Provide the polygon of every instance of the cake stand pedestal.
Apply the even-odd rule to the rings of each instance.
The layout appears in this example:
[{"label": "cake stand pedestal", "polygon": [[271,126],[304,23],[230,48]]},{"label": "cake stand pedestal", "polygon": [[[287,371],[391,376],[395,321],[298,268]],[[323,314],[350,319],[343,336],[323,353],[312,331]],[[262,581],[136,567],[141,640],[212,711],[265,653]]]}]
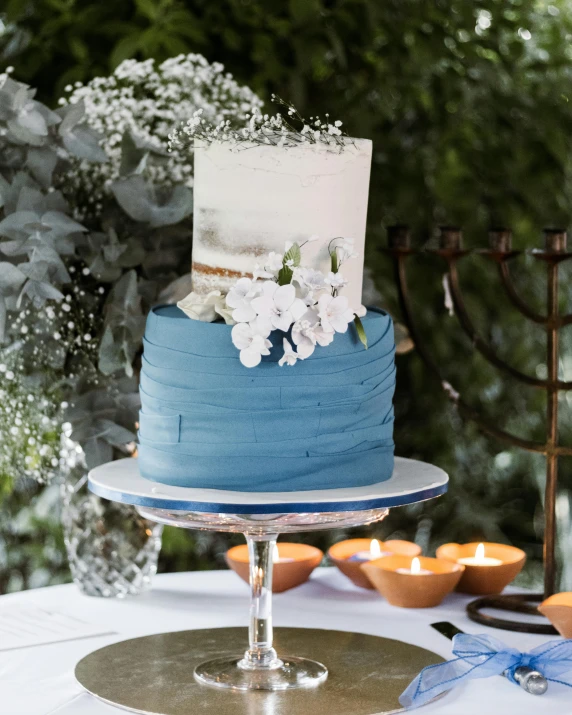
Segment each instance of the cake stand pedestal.
[{"label": "cake stand pedestal", "polygon": [[92,492],[104,498],[137,506],[141,516],[160,523],[185,528],[240,533],[245,535],[249,547],[251,600],[250,608],[249,646],[245,653],[212,659],[195,666],[194,677],[200,684],[240,691],[262,690],[276,691],[317,686],[329,675],[326,666],[314,660],[296,656],[278,655],[273,646],[272,621],[272,554],[279,534],[363,525],[383,520],[391,507],[414,503],[438,496],[447,490],[448,477],[440,468],[413,460],[396,458],[394,473],[389,480],[365,487],[314,491],[273,493],[233,492],[205,489],[174,487],[151,482],[141,477],[136,459],[119,460],[97,468],[89,474],[89,486]]}]

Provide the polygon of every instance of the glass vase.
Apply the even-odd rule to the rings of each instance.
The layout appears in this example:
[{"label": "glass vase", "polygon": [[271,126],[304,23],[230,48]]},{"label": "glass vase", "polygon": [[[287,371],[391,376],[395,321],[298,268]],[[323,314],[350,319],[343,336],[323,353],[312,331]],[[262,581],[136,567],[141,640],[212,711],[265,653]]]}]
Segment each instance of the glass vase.
[{"label": "glass vase", "polygon": [[140,516],[134,507],[104,500],[90,493],[87,488],[87,470],[80,464],[67,471],[62,481],[62,511],[61,516],[68,559],[73,580],[85,595],[111,598],[137,595],[148,589],[156,572],[163,527]]}]

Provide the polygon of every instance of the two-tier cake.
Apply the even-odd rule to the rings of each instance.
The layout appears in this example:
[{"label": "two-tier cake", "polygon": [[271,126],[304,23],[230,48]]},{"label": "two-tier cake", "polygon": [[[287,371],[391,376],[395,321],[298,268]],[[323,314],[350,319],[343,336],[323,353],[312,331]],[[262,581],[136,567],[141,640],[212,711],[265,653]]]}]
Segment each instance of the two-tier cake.
[{"label": "two-tier cake", "polygon": [[393,468],[393,397],[395,379],[393,323],[385,312],[361,308],[361,291],[371,148],[369,140],[349,140],[333,147],[317,143],[248,145],[214,142],[195,150],[194,219],[192,276],[194,293],[179,304],[154,307],[147,320],[140,388],[139,466],[143,477],[164,484],[244,491],[296,491],[368,485],[390,478]]}]

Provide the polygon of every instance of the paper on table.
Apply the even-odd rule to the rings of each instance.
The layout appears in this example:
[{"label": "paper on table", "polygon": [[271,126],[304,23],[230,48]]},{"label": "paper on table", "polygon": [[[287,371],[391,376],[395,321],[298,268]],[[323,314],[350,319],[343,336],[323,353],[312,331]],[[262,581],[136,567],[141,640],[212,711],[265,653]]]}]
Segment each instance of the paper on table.
[{"label": "paper on table", "polygon": [[56,611],[44,609],[33,604],[25,605],[15,603],[0,606],[0,651],[59,642],[113,633],[109,629],[98,627],[64,613]]}]

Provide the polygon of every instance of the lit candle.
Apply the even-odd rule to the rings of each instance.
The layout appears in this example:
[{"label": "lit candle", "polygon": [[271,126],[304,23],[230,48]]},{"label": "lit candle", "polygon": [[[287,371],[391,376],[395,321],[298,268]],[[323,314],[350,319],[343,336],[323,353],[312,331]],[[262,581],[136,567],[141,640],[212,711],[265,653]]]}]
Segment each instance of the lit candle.
[{"label": "lit candle", "polygon": [[290,563],[295,561],[295,559],[291,557],[280,557],[279,552],[278,545],[275,545],[273,551],[273,564],[284,563]]},{"label": "lit candle", "polygon": [[475,566],[499,566],[504,562],[499,559],[485,556],[485,548],[484,543],[480,543],[477,547],[474,556],[464,557],[457,559],[457,562],[464,565]]},{"label": "lit candle", "polygon": [[382,552],[380,542],[376,539],[372,539],[370,545],[370,549],[367,551],[364,550],[356,552],[349,557],[347,561],[356,562],[366,562],[374,560],[383,556],[387,556],[391,552]]},{"label": "lit candle", "polygon": [[426,575],[434,573],[430,570],[422,568],[418,556],[412,559],[410,568],[400,568],[396,569],[397,574],[398,573],[413,575]]}]

